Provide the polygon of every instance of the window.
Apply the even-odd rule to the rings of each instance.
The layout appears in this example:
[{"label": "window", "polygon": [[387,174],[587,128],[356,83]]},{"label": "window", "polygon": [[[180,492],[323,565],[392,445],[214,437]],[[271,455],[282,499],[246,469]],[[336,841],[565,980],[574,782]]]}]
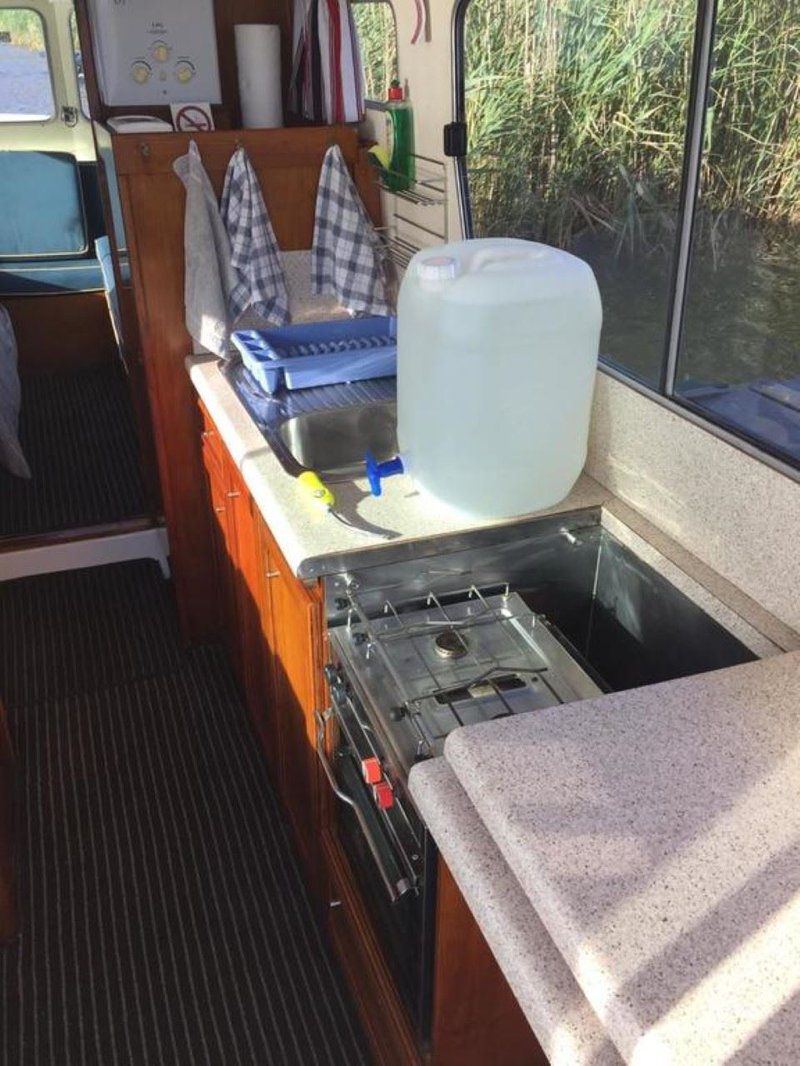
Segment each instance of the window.
[{"label": "window", "polygon": [[54,117],[55,108],[43,21],[38,13],[24,8],[0,8],[0,122],[23,122],[44,121]]},{"label": "window", "polygon": [[386,100],[390,81],[398,75],[396,22],[393,9],[388,0],[357,0],[352,5],[352,11],[358,35],[365,78],[365,100],[378,102]]},{"label": "window", "polygon": [[718,0],[717,5],[678,0],[462,0],[456,25],[461,84],[457,86],[468,134],[468,153],[462,162],[464,215],[475,236],[508,235],[543,241],[570,250],[592,264],[603,296],[604,316],[601,355],[606,363],[794,465],[800,465],[800,98],[800,6],[780,0]]},{"label": "window", "polygon": [[694,222],[675,384],[677,394],[699,410],[800,463],[800,97],[797,90],[800,67],[800,6],[780,0],[757,4],[728,0],[720,5],[717,19]]}]

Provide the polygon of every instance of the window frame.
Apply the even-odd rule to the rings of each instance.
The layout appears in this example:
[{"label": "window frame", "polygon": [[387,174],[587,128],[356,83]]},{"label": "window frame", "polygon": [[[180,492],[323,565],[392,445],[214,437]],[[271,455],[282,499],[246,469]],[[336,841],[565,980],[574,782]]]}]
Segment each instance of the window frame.
[{"label": "window frame", "polygon": [[24,3],[14,4],[2,3],[0,7],[0,12],[11,11],[22,11],[29,12],[37,17],[40,21],[45,49],[45,56],[49,79],[52,112],[47,117],[35,116],[22,113],[20,118],[0,120],[0,128],[16,128],[26,126],[43,126],[59,120],[59,103],[58,103],[47,21],[43,13],[36,8]]},{"label": "window frame", "polygon": [[[706,411],[682,397],[676,390],[696,215],[699,198],[704,136],[708,110],[707,101],[713,67],[717,0],[698,0],[689,87],[682,173],[678,213],[678,234],[668,303],[669,313],[657,387],[646,383],[608,356],[600,356],[599,369],[608,375],[792,479],[800,483],[800,462],[796,465],[768,447],[765,442],[716,421]],[[453,8],[451,28],[452,106],[453,123],[463,128],[465,146],[467,138],[466,122],[465,31],[467,13],[472,0],[456,0]],[[453,156],[457,201],[462,233],[466,239],[475,236],[470,198],[467,154]]]}]

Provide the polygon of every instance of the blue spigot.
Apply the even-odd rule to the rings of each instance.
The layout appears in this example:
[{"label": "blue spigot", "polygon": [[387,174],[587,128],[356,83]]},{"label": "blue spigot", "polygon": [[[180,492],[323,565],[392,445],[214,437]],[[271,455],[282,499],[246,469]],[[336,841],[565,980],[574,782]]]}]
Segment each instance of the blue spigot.
[{"label": "blue spigot", "polygon": [[380,496],[382,492],[381,480],[387,477],[404,473],[403,460],[398,456],[383,462],[377,462],[369,451],[365,455],[366,474],[369,481],[372,496]]}]

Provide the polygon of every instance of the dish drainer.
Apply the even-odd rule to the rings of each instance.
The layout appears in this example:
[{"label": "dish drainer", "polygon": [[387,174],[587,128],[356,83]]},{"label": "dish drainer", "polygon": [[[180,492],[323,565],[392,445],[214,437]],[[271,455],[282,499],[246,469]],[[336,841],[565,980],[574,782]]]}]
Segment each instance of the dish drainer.
[{"label": "dish drainer", "polygon": [[397,345],[396,336],[396,316],[366,316],[361,318],[319,322],[271,328],[238,330],[232,333],[232,342],[240,353],[245,366],[260,387],[270,396],[283,387],[291,390],[392,376],[396,374]]}]

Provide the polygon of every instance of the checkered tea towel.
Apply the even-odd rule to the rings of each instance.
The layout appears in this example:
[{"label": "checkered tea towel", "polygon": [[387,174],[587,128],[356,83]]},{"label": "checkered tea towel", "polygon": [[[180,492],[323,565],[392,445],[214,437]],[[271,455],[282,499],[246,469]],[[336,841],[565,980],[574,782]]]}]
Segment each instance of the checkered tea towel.
[{"label": "checkered tea towel", "polygon": [[276,325],[285,325],[290,319],[288,297],[279,250],[257,177],[244,148],[240,147],[234,152],[227,169],[221,203],[221,213],[231,242],[232,256],[231,260],[235,281],[229,300],[230,316],[235,321],[247,308]]},{"label": "checkered tea towel", "polygon": [[384,250],[358,194],[338,146],[334,145],[328,149],[323,161],[317,195],[312,253],[312,288],[315,293],[335,295],[343,307],[353,313],[390,314],[386,291]]}]

